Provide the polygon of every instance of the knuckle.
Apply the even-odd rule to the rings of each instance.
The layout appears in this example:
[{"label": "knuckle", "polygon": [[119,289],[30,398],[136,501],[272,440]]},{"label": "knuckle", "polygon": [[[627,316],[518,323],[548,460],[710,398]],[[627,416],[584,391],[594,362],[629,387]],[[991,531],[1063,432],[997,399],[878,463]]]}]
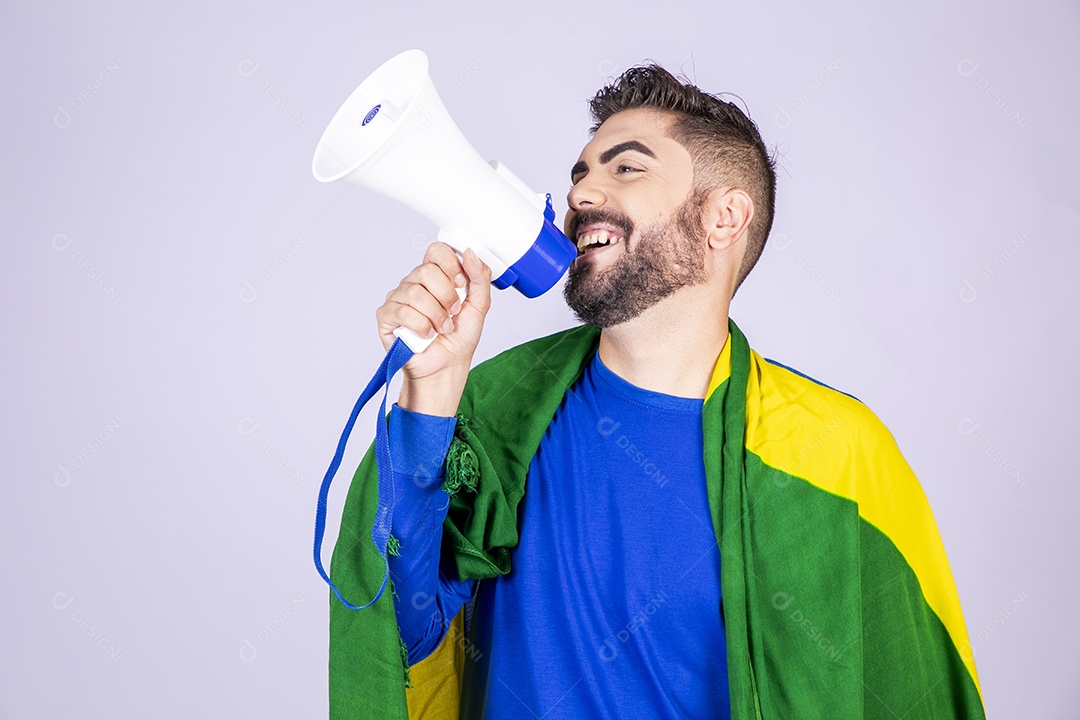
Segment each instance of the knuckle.
[{"label": "knuckle", "polygon": [[437,281],[439,276],[442,274],[441,268],[436,264],[432,263],[426,263],[419,268],[419,276],[422,281],[429,284]]},{"label": "knuckle", "polygon": [[425,255],[425,260],[429,262],[436,262],[441,258],[445,258],[447,253],[453,253],[452,249],[446,243],[437,241],[430,245]]},{"label": "knuckle", "polygon": [[404,295],[410,305],[415,305],[424,301],[426,297],[430,294],[423,285],[417,283],[409,285],[404,291]]}]

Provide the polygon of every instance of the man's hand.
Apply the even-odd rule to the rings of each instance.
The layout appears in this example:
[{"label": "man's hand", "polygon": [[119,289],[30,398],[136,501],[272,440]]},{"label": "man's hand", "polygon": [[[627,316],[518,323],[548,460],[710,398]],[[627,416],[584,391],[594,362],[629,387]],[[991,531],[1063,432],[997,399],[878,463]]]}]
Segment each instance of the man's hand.
[{"label": "man's hand", "polygon": [[[389,349],[396,338],[392,332],[399,326],[407,327],[422,337],[438,336],[424,352],[416,354],[403,368],[405,378],[398,404],[403,408],[432,415],[451,416],[455,414],[490,303],[491,270],[469,249],[460,260],[447,244],[435,242],[425,251],[424,262],[407,275],[398,286],[387,294],[385,303],[376,311],[379,333],[385,349]],[[463,303],[458,300],[457,287],[467,287],[467,298]]]}]

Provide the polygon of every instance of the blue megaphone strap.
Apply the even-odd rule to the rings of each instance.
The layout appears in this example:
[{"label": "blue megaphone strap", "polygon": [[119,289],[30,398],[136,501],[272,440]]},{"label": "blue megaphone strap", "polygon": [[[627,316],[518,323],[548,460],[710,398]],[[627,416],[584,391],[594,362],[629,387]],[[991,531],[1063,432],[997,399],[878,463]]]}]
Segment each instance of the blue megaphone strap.
[{"label": "blue megaphone strap", "polygon": [[[354,610],[363,609],[373,604],[381,597],[389,577],[387,550],[391,531],[394,500],[393,464],[390,453],[386,414],[386,399],[391,379],[414,354],[401,339],[397,339],[387,353],[375,374],[359,397],[346,424],[331,462],[320,487],[317,505],[313,554],[316,567],[321,576],[334,592],[343,605]],[[355,605],[346,600],[326,572],[321,560],[321,549],[324,537],[329,488],[342,460],[346,446],[360,411],[380,389],[384,390],[377,423],[375,445],[378,476],[378,506],[372,530],[372,539],[384,562],[384,575],[378,591],[370,601],[363,605]]]}]

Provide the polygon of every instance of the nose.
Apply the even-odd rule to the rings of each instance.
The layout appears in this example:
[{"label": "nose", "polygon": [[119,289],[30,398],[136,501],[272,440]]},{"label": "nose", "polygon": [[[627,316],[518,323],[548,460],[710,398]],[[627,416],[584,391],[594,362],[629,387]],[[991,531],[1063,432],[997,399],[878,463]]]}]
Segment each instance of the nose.
[{"label": "nose", "polygon": [[574,215],[585,210],[602,206],[606,201],[606,195],[596,182],[590,182],[587,176],[572,186],[567,195],[568,210],[564,222],[564,232],[569,236]]},{"label": "nose", "polygon": [[591,181],[587,175],[569,189],[567,197],[567,204],[571,211],[578,212],[587,209],[602,206],[606,201],[606,195],[596,181]]}]

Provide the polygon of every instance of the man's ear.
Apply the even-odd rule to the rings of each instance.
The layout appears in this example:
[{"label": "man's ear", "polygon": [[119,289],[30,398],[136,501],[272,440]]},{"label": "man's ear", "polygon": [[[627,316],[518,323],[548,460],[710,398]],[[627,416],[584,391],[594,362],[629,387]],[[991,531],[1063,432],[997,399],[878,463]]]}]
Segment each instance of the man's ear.
[{"label": "man's ear", "polygon": [[707,238],[710,249],[727,250],[744,239],[754,215],[754,204],[748,193],[738,188],[725,188],[721,187],[710,193],[706,207],[706,228]]}]

